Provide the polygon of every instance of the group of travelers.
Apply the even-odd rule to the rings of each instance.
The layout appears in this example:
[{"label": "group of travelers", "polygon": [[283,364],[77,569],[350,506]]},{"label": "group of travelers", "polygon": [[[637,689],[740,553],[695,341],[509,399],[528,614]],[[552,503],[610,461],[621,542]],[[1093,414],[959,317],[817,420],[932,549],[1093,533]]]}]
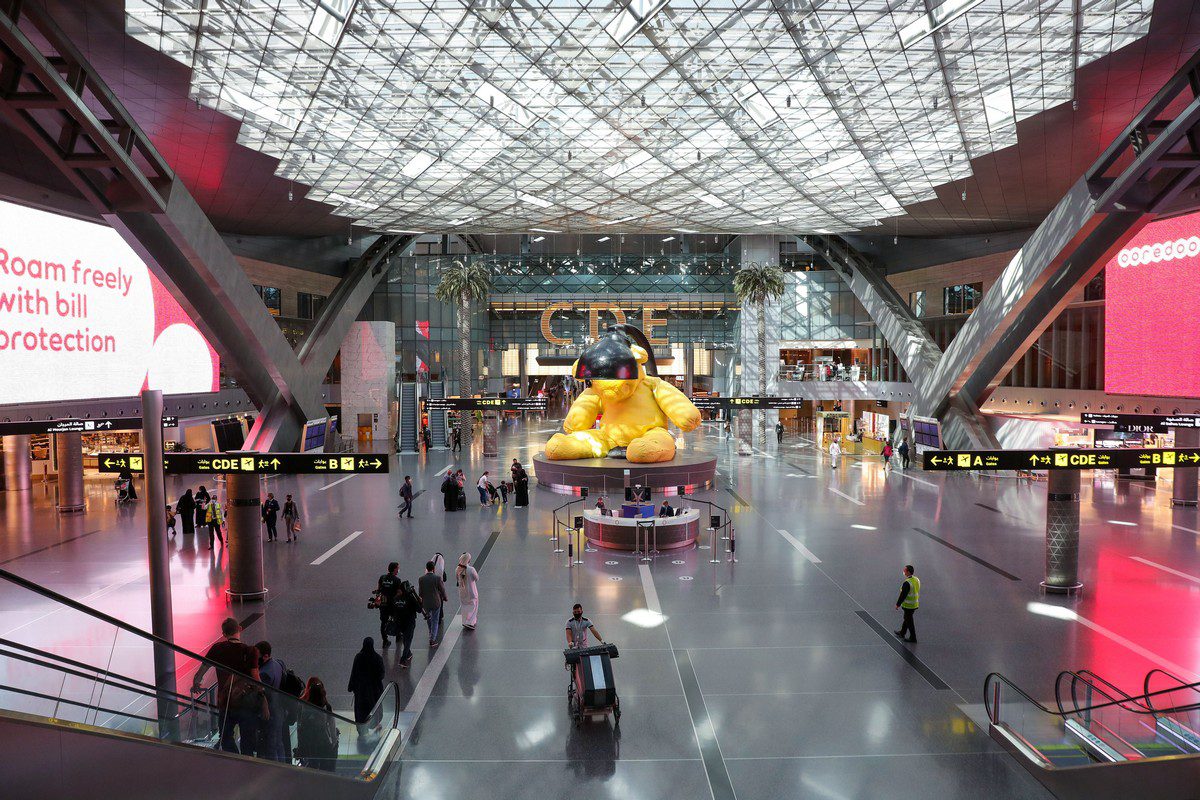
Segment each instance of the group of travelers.
[{"label": "group of travelers", "polygon": [[282,508],[272,492],[268,492],[267,498],[261,506],[261,516],[266,529],[268,543],[277,541],[277,526],[278,516],[282,513],[288,543],[298,541],[301,528],[299,510],[291,494],[286,495]]},{"label": "group of travelers", "polygon": [[[199,531],[208,533],[208,549],[212,549],[215,538],[223,549],[225,543],[223,528],[225,521],[224,510],[214,489],[211,494],[202,484],[195,492],[189,487],[173,506],[167,505],[165,510],[168,535],[175,536],[177,522],[181,520],[184,535],[192,535]],[[277,541],[277,528],[278,516],[282,513],[288,542],[298,541],[301,526],[299,509],[291,494],[287,495],[282,507],[273,494],[269,492],[261,507],[262,522],[265,526],[268,542]]]},{"label": "group of travelers", "polygon": [[202,485],[194,492],[189,487],[176,502],[174,509],[169,505],[166,506],[166,514],[168,534],[174,537],[177,518],[182,521],[183,534],[188,535],[207,531],[208,537],[207,549],[213,549],[214,537],[223,549],[225,543],[223,534],[224,510],[214,489],[212,494]]},{"label": "group of travelers", "polygon": [[[417,616],[422,616],[427,623],[430,648],[437,647],[444,631],[444,610],[449,598],[446,589],[447,576],[444,556],[439,552],[425,564],[425,571],[418,579],[416,585],[400,578],[398,561],[389,563],[386,573],[379,577],[370,605],[379,611],[381,640],[383,648],[389,648],[391,636],[400,648],[400,667],[405,668],[410,666],[413,657],[411,645],[415,632]],[[460,555],[455,572],[455,581],[461,606],[460,613],[464,630],[476,630],[479,604],[478,573],[472,563],[472,554],[465,552]]]},{"label": "group of travelers", "polygon": [[[519,506],[529,506],[529,475],[518,459],[514,458],[510,467],[510,479],[506,480],[493,481],[489,471],[484,471],[478,480],[476,485],[479,495],[480,506],[507,505],[510,494],[514,497],[514,505]],[[447,470],[443,479],[440,490],[443,495],[444,511],[451,512],[466,509],[465,478],[463,470]]]},{"label": "group of travelers", "polygon": [[[324,683],[315,675],[304,682],[280,659],[275,657],[271,644],[265,640],[253,645],[241,642],[241,627],[235,618],[227,618],[221,625],[222,638],[209,647],[192,681],[192,694],[200,694],[206,674],[211,667],[216,669],[215,701],[218,713],[219,747],[224,751],[328,771],[335,770],[338,755],[339,733]],[[356,703],[356,722],[366,724],[371,708],[360,719]],[[382,693],[382,673],[378,693],[371,707]]]}]

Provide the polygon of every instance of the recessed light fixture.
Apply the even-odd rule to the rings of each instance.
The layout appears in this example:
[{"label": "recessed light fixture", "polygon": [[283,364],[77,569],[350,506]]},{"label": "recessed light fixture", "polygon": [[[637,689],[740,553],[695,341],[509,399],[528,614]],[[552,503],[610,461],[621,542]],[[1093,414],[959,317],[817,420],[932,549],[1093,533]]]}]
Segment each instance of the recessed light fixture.
[{"label": "recessed light fixture", "polygon": [[698,231],[693,230],[676,228],[677,229],[671,229],[678,233],[687,234],[698,234]]},{"label": "recessed light fixture", "polygon": [[674,236],[670,236],[663,238],[661,241],[665,243],[673,241],[677,238]]},{"label": "recessed light fixture", "polygon": [[609,241],[611,237],[606,235],[598,239],[597,242],[600,243],[604,242]]},{"label": "recessed light fixture", "polygon": [[542,236],[541,235],[534,237],[531,241],[537,243],[535,242],[540,242],[544,240],[546,236]]},{"label": "recessed light fixture", "polygon": [[550,202],[532,195],[518,192],[517,197],[521,202],[541,208],[548,208],[554,205]]},{"label": "recessed light fixture", "polygon": [[404,176],[411,179],[415,179],[425,172],[437,159],[432,155],[423,151],[415,154],[402,169],[401,172]]},{"label": "recessed light fixture", "polygon": [[637,218],[637,215],[632,215],[616,220],[601,220],[600,223],[604,225],[611,225],[618,224],[626,222],[631,221]]},{"label": "recessed light fixture", "polygon": [[725,202],[718,197],[710,193],[704,192],[697,192],[693,195],[700,201],[715,208],[720,208],[725,206]]},{"label": "recessed light fixture", "polygon": [[899,30],[899,38],[903,49],[907,48],[943,27],[982,3],[983,0],[947,0],[932,10],[922,14],[916,21]]},{"label": "recessed light fixture", "polygon": [[540,228],[533,227],[528,230],[541,233],[558,234],[562,231],[556,230],[544,229]]}]

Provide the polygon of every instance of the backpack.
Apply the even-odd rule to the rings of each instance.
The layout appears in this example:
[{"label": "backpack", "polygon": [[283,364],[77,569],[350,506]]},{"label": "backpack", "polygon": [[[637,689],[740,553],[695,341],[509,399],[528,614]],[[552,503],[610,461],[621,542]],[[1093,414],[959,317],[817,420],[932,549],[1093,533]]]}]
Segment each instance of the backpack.
[{"label": "backpack", "polygon": [[304,682],[289,668],[284,665],[284,673],[281,679],[280,686],[281,691],[293,697],[298,697],[303,693],[304,687]]}]

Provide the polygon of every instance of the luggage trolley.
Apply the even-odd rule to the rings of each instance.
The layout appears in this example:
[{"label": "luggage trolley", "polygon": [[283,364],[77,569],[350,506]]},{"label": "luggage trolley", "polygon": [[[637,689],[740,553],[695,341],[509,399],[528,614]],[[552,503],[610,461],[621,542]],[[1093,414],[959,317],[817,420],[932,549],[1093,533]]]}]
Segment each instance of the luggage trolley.
[{"label": "luggage trolley", "polygon": [[607,643],[588,648],[569,648],[564,650],[566,665],[571,674],[567,695],[569,713],[577,726],[581,723],[584,716],[605,715],[612,714],[618,726],[621,714],[619,700],[615,687],[610,660],[620,656],[615,644]]}]

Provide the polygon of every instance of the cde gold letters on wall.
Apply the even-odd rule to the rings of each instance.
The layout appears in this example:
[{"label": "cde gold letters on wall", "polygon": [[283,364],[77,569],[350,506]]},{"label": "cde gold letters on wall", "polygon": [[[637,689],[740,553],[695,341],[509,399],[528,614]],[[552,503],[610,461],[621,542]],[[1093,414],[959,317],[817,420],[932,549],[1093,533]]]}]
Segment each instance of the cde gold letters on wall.
[{"label": "cde gold letters on wall", "polygon": [[[594,341],[600,334],[600,313],[606,313],[613,317],[617,323],[626,323],[628,319],[625,310],[613,304],[601,303],[587,303],[559,302],[550,304],[542,312],[540,320],[540,330],[543,337],[550,345],[561,346],[569,346],[575,343],[570,339],[555,335],[552,325],[553,318],[556,312],[586,308],[588,313],[589,335]],[[665,311],[671,306],[665,302],[653,302],[641,304],[641,328],[652,345],[669,345],[669,338],[655,336],[655,329],[668,325],[667,320],[654,317],[655,311]]]}]

